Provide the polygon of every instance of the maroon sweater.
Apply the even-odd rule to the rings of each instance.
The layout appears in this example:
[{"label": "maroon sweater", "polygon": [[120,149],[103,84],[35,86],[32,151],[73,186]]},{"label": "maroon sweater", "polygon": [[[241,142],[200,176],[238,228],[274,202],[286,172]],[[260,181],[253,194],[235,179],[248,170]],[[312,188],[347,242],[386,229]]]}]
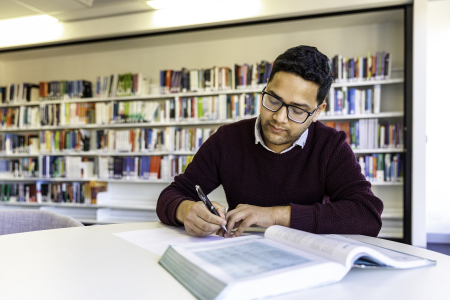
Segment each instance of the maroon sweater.
[{"label": "maroon sweater", "polygon": [[[176,177],[173,183],[162,191],[157,204],[157,215],[163,223],[171,225],[180,225],[176,220],[176,210],[181,201],[185,199],[200,201],[194,186],[199,184],[206,195],[222,184],[231,211],[239,204],[247,204],[264,207],[291,205],[291,227],[305,231],[322,234],[358,234],[377,236],[381,227],[382,201],[372,193],[370,184],[361,173],[361,169],[352,150],[346,141],[345,132],[339,132],[318,122],[311,124],[304,149],[298,146],[283,154],[272,153],[259,144],[255,144],[254,128],[256,118],[221,126],[201,147],[183,174]],[[330,201],[323,201],[328,196]]]}]

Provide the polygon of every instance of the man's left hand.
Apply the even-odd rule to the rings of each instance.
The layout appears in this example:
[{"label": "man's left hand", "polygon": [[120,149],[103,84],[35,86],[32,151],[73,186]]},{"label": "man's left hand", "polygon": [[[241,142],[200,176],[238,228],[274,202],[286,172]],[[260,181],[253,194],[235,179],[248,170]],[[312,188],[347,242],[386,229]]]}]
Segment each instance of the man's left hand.
[{"label": "man's left hand", "polygon": [[261,207],[245,204],[240,204],[233,210],[226,213],[227,226],[227,233],[223,234],[223,229],[219,230],[219,235],[226,237],[229,237],[232,230],[237,228],[234,234],[234,237],[239,237],[249,226],[254,226],[266,228],[275,225],[280,225],[288,227],[290,226],[290,222],[291,206],[265,207]]}]

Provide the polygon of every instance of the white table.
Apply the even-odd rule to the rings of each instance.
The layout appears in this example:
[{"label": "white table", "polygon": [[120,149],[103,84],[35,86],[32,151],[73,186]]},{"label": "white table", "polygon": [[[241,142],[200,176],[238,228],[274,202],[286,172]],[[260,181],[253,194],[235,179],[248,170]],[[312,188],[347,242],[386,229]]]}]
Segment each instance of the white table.
[{"label": "white table", "polygon": [[[60,229],[0,236],[0,299],[156,299],[194,299],[191,294],[157,263],[159,256],[113,235],[120,232],[161,227],[162,223],[136,223],[132,224],[108,225]],[[438,261],[437,266],[407,270],[374,270],[352,269],[340,283],[303,291],[283,297],[282,299],[408,299],[450,299],[450,256],[394,242],[361,236],[352,236],[352,238]]]}]

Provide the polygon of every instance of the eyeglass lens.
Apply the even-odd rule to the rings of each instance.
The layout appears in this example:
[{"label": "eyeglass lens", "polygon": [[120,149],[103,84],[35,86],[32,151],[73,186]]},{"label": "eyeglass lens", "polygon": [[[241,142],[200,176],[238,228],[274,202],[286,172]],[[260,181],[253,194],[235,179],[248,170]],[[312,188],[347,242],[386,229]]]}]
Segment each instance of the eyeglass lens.
[{"label": "eyeglass lens", "polygon": [[[308,117],[308,113],[298,108],[289,105],[288,110],[288,116],[291,120],[302,123],[305,122]],[[274,97],[270,95],[264,93],[262,101],[264,106],[268,109],[274,112],[278,111],[281,107],[282,106],[282,102]]]}]

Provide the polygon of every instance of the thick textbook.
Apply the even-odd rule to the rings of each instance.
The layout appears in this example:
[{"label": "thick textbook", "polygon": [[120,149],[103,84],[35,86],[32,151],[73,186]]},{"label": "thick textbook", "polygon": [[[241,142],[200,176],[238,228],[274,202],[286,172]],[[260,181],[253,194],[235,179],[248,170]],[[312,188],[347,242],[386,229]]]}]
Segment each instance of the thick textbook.
[{"label": "thick textbook", "polygon": [[265,233],[263,238],[259,236],[247,236],[210,242],[192,243],[181,245],[171,245],[158,262],[193,294],[200,299],[256,299],[284,294],[304,289],[335,283],[341,280],[353,266],[369,268],[388,268],[403,269],[421,267],[435,264],[437,262],[372,245],[335,235],[322,236],[276,225],[268,228]]}]

